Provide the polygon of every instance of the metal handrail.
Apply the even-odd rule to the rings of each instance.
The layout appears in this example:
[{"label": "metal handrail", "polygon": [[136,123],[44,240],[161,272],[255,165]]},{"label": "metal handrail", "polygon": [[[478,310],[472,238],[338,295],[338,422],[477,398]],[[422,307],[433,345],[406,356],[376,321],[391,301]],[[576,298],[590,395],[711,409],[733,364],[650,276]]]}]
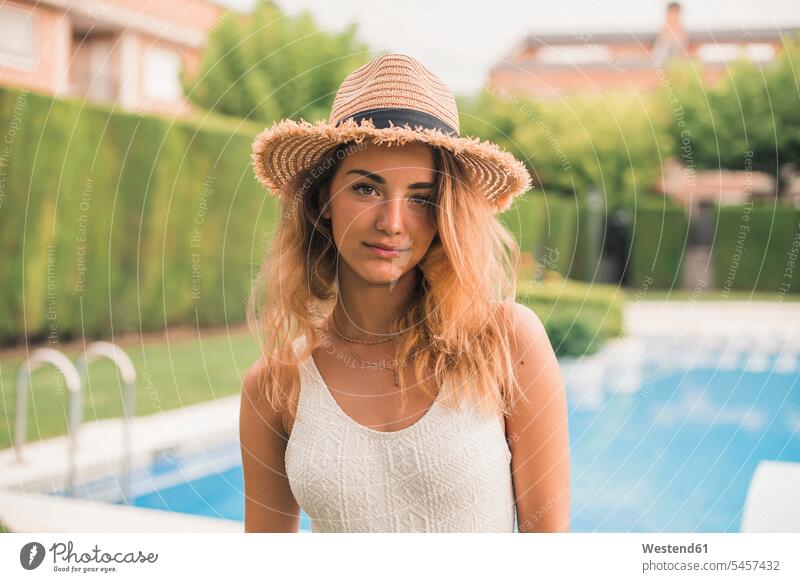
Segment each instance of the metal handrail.
[{"label": "metal handrail", "polygon": [[16,379],[16,409],[14,449],[17,462],[23,462],[22,449],[27,439],[27,423],[28,389],[33,371],[45,364],[53,365],[63,375],[70,393],[69,404],[68,428],[70,459],[67,493],[72,494],[76,469],[76,458],[77,432],[81,423],[80,410],[82,383],[79,372],[66,355],[59,351],[51,348],[38,348],[22,364]]},{"label": "metal handrail", "polygon": [[112,343],[104,341],[98,341],[89,345],[77,359],[77,369],[82,384],[87,379],[88,366],[98,358],[108,358],[114,363],[124,384],[123,391],[123,493],[124,502],[128,503],[130,499],[130,476],[132,443],[130,421],[133,415],[135,400],[136,374],[132,361],[126,353],[118,346]]}]

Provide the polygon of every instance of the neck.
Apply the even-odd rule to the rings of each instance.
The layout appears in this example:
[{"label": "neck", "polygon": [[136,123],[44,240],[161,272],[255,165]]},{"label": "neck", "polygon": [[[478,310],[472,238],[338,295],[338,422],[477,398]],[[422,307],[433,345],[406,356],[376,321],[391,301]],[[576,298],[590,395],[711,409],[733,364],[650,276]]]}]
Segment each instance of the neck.
[{"label": "neck", "polygon": [[338,299],[333,310],[333,316],[341,333],[348,338],[365,341],[377,341],[390,338],[391,333],[389,327],[391,322],[396,319],[404,312],[416,289],[417,277],[415,270],[410,271],[391,284],[371,284],[344,270],[340,270]]}]

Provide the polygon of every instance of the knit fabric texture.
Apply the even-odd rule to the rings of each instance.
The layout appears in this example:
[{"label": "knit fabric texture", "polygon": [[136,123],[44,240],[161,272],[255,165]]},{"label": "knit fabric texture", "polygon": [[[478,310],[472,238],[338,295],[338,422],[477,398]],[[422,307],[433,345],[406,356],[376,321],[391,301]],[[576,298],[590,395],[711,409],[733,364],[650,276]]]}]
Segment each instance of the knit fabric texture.
[{"label": "knit fabric texture", "polygon": [[[300,365],[301,385],[296,415],[285,453],[286,472],[294,498],[311,519],[313,532],[514,532],[515,509],[510,452],[499,417],[485,418],[474,409],[445,407],[441,402],[447,390],[440,390],[439,396],[425,415],[412,425],[399,431],[383,432],[359,424],[342,410],[327,386],[313,358],[309,356]],[[294,344],[298,354],[306,339],[300,337]]]}]

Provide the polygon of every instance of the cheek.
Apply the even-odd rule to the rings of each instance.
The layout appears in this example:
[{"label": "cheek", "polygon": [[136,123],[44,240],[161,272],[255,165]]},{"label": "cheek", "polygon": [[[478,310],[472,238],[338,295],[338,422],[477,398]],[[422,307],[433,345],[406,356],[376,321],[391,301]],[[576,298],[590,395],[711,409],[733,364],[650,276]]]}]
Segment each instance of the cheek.
[{"label": "cheek", "polygon": [[349,243],[358,237],[358,232],[362,229],[364,224],[368,219],[367,213],[363,212],[363,208],[358,208],[347,200],[340,200],[332,205],[331,212],[331,217],[333,224],[333,232],[337,243]]},{"label": "cheek", "polygon": [[431,239],[434,237],[437,231],[436,222],[434,211],[428,211],[417,218],[416,230],[419,235]]}]

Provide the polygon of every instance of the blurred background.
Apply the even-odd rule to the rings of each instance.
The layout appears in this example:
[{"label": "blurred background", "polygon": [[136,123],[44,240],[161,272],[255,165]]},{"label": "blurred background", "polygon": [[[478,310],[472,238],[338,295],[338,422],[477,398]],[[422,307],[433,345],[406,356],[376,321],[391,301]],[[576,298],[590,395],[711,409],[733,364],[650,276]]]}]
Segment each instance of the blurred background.
[{"label": "blurred background", "polygon": [[0,2],[0,389],[0,522],[11,531],[241,530],[244,504],[236,425],[242,374],[259,355],[244,323],[246,295],[277,223],[279,208],[254,179],[249,146],[258,131],[280,119],[326,119],[338,85],[350,71],[385,52],[403,52],[415,56],[448,83],[458,98],[462,133],[497,142],[527,164],[535,186],[500,217],[521,245],[518,298],[540,314],[562,366],[570,410],[573,531],[800,531],[800,267],[800,4],[774,0],[743,3],[691,1],[529,2],[500,0],[484,5],[208,0],[45,0]]}]

